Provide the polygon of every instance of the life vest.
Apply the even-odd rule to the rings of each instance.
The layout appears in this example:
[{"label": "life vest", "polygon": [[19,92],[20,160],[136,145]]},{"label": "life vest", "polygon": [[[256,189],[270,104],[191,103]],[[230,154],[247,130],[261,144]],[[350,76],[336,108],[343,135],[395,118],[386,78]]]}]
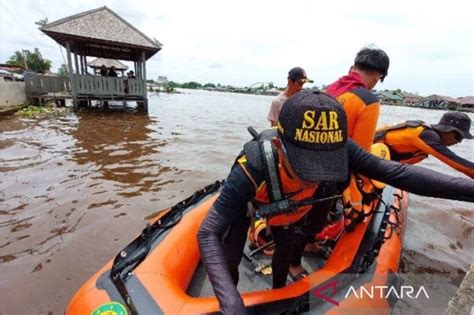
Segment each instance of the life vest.
[{"label": "life vest", "polygon": [[[303,186],[298,182],[289,177],[281,164],[278,164],[278,172],[281,183],[282,199],[288,198],[294,201],[300,201],[311,198],[315,193],[318,187],[317,185],[308,188]],[[273,216],[267,219],[268,225],[275,226],[283,226],[292,224],[303,218],[312,207],[312,205],[300,207],[293,211]],[[255,199],[253,200],[258,212],[258,206],[262,204],[266,204],[271,202],[267,181],[263,181],[257,190]]]},{"label": "life vest", "polygon": [[401,130],[406,130],[407,132],[411,132],[416,133],[416,137],[417,136],[426,129],[433,129],[424,122],[420,120],[414,120],[412,121],[405,121],[401,123],[390,126],[385,126],[379,129],[376,133],[374,139],[374,143],[383,143],[389,148],[391,156],[391,160],[398,161],[405,163],[411,164],[415,164],[423,160],[428,157],[428,154],[420,150],[409,152],[398,152],[387,140],[387,134],[392,131]]},{"label": "life vest", "polygon": [[[291,178],[284,169],[283,165],[279,162],[277,153],[272,143],[271,139],[277,136],[277,132],[276,127],[263,132],[257,136],[254,133],[254,140],[247,143],[244,147],[243,155],[237,159],[237,163],[243,168],[248,177],[251,177],[246,164],[249,163],[251,167],[258,170],[262,170],[265,175],[264,181],[256,188],[256,195],[252,203],[256,209],[257,217],[259,213],[258,208],[263,205],[287,199],[290,199],[295,202],[303,201],[314,196],[318,188],[318,185],[307,187],[303,186],[301,182]],[[312,205],[299,207],[288,212],[272,216],[267,219],[267,224],[273,226],[286,226],[294,223],[302,219],[312,207]],[[253,178],[250,179],[255,182]]]},{"label": "life vest", "polygon": [[[349,186],[343,193],[344,215],[344,225],[347,231],[351,231],[354,229],[356,224],[362,222],[364,218],[372,214],[376,207],[377,203],[385,184],[368,178],[358,174],[353,173],[351,176],[351,181]],[[371,153],[383,159],[390,160],[390,152],[387,146],[382,143],[372,144]]]}]

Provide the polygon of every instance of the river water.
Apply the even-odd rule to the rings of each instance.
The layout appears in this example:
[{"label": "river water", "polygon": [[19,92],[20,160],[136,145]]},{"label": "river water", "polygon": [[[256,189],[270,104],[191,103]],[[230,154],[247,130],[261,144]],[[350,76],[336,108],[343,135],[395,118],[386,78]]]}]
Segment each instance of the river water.
[{"label": "river water", "polygon": [[[268,126],[266,119],[272,97],[214,92],[183,90],[181,94],[149,94],[149,115],[118,112],[108,113],[70,113],[49,117],[29,119],[12,116],[0,118],[0,314],[62,314],[69,300],[84,282],[142,230],[150,215],[177,202],[207,184],[225,177],[242,144],[251,138],[245,128],[252,124],[258,131]],[[472,237],[474,228],[473,204],[411,195],[408,223],[401,269],[405,272],[422,273],[445,273],[455,283],[474,260],[474,242]],[[443,111],[402,107],[382,106],[380,124],[393,123],[406,119],[421,119],[430,123],[438,122]],[[474,141],[465,141],[453,148],[456,153],[474,161]],[[451,175],[464,176],[430,157],[422,165]]]}]

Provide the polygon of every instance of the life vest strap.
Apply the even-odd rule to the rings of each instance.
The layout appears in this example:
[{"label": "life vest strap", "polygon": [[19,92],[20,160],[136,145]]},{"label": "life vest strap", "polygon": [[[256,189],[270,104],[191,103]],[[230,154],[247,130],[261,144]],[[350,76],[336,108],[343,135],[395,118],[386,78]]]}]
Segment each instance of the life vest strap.
[{"label": "life vest strap", "polygon": [[337,199],[342,197],[342,195],[333,195],[333,196],[321,198],[314,198],[314,197],[301,200],[302,201],[294,201],[291,199],[283,199],[279,201],[269,203],[260,205],[259,210],[259,215],[265,218],[271,217],[277,215],[294,212],[299,208],[304,206],[313,205],[323,202],[332,200]]},{"label": "life vest strap", "polygon": [[273,201],[278,201],[283,199],[277,164],[275,160],[275,156],[273,146],[271,141],[263,140],[265,141],[260,141],[260,147],[262,151],[262,162],[264,166],[265,177],[266,177],[268,191],[270,200]]}]

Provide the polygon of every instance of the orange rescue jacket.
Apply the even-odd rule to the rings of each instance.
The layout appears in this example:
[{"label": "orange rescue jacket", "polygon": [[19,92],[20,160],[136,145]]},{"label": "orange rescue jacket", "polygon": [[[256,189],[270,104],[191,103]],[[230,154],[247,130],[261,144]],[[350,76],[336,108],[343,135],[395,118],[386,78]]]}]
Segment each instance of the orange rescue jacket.
[{"label": "orange rescue jacket", "polygon": [[435,157],[448,165],[474,179],[474,164],[458,156],[447,148],[442,142],[441,138],[433,134],[433,139],[430,144],[423,140],[429,131],[435,132],[431,127],[427,125],[422,121],[407,121],[396,125],[381,128],[376,132],[375,142],[385,144],[389,147],[392,159],[407,164],[415,164],[422,161],[430,155]]}]

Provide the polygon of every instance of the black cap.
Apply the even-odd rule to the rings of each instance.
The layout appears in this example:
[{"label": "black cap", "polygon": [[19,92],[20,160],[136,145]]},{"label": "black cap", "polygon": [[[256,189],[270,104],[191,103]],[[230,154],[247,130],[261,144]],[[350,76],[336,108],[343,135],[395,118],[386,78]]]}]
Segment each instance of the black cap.
[{"label": "black cap", "polygon": [[282,107],[278,123],[278,131],[290,163],[296,174],[300,179],[310,182],[333,181],[346,181],[348,174],[348,156],[346,143],[347,139],[347,124],[345,111],[339,103],[332,97],[319,91],[310,90],[298,92],[287,100]]},{"label": "black cap", "polygon": [[455,131],[459,133],[464,139],[472,139],[473,137],[471,133],[470,134],[471,121],[470,117],[466,114],[461,112],[448,112],[443,115],[438,124],[432,125],[432,128],[441,132],[446,132]]},{"label": "black cap", "polygon": [[379,49],[369,48],[362,48],[358,53],[355,58],[354,65],[358,67],[363,70],[374,70],[382,74],[381,82],[387,76],[389,67],[389,58],[387,54],[383,50]]},{"label": "black cap", "polygon": [[290,70],[288,74],[288,79],[294,81],[299,81],[304,83],[308,82],[309,83],[313,83],[314,81],[308,78],[304,69],[300,67],[295,67]]}]

